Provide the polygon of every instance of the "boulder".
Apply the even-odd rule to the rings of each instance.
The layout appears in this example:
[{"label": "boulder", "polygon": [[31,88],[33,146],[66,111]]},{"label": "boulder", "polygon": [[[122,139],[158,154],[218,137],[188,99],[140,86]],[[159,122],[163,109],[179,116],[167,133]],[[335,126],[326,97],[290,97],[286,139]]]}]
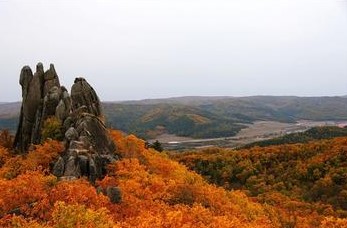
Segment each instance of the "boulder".
[{"label": "boulder", "polygon": [[112,203],[117,204],[115,203],[120,203],[122,199],[121,195],[121,191],[120,188],[116,187],[107,187],[106,192],[106,194]]}]

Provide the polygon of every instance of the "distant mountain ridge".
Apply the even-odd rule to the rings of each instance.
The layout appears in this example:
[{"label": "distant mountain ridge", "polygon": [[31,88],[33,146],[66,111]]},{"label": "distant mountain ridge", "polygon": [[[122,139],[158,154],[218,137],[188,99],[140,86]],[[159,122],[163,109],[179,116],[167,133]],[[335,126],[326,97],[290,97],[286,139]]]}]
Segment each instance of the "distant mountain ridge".
[{"label": "distant mountain ridge", "polygon": [[[303,119],[320,121],[321,120],[347,120],[347,99],[342,97],[306,97],[284,96],[255,96],[251,97],[182,97],[163,99],[157,99],[137,101],[130,101],[119,103],[105,103],[104,105],[106,114],[111,125],[116,128],[133,133],[145,138],[152,137],[157,133],[160,134],[164,128],[167,133],[198,138],[225,137],[234,135],[247,124],[261,120],[268,121],[295,122]],[[205,119],[204,123],[196,119]]]},{"label": "distant mountain ridge", "polygon": [[[229,137],[234,135],[248,124],[257,121],[266,121],[295,122],[303,119],[320,121],[323,120],[347,120],[347,101],[346,97],[307,97],[285,96],[219,97],[201,97],[190,96],[186,97],[178,97],[162,99],[150,99],[134,101],[102,102],[109,126],[126,132],[135,134],[145,139],[154,138],[159,134],[166,133],[197,138]],[[5,122],[12,128],[16,124],[11,120],[18,115],[20,107],[20,103],[7,103],[5,104],[0,104],[0,128],[3,128]]]},{"label": "distant mountain ridge", "polygon": [[159,104],[163,103],[168,104],[185,104],[189,105],[196,104],[211,102],[231,100],[264,99],[309,99],[332,98],[347,98],[347,95],[341,96],[309,96],[305,97],[301,96],[284,96],[262,95],[257,95],[255,96],[243,96],[239,97],[235,96],[186,96],[176,97],[160,98],[146,99],[136,100],[114,101],[106,101],[103,103],[109,103],[132,104],[140,104],[142,105]]},{"label": "distant mountain ridge", "polygon": [[0,118],[9,118],[20,115],[19,114],[20,109],[21,105],[21,102],[1,102],[0,105]]}]

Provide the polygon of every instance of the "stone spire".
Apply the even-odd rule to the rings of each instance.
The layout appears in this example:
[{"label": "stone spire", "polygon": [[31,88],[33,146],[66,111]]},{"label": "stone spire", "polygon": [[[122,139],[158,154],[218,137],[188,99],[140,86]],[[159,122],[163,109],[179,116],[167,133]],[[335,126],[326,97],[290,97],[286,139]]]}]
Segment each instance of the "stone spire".
[{"label": "stone spire", "polygon": [[34,76],[29,66],[23,66],[20,76],[20,84],[22,87],[22,104],[19,123],[14,143],[14,147],[22,153],[26,153],[31,144],[39,144],[42,140],[42,131],[46,120],[52,117],[56,118],[61,124],[62,135],[65,135],[65,150],[56,162],[53,169],[53,173],[57,176],[63,178],[77,178],[81,176],[87,176],[92,183],[98,178],[100,178],[106,173],[106,165],[115,160],[119,159],[119,155],[116,152],[116,146],[110,137],[106,128],[102,121],[103,113],[102,115],[101,103],[95,91],[84,78],[76,78],[71,90],[71,98],[65,87],[60,85],[59,78],[52,63],[49,68],[45,73],[41,62],[36,65],[36,71]]}]

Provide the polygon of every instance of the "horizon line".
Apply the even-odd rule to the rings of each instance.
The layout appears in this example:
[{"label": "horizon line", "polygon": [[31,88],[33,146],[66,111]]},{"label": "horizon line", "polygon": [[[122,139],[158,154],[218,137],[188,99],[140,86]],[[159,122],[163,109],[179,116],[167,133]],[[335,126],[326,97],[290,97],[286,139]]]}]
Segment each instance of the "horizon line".
[{"label": "horizon line", "polygon": [[[347,99],[347,94],[343,95],[319,95],[315,96],[309,95],[261,95],[249,95],[241,96],[221,95],[196,95],[176,96],[163,97],[153,98],[147,98],[116,100],[103,100],[99,98],[101,102],[109,103],[116,102],[125,102],[140,101],[161,100],[179,99],[182,98],[234,98],[241,98],[262,97],[286,97],[307,98],[325,98],[332,97],[330,98],[339,97],[343,98],[346,97]],[[19,100],[16,100],[18,101],[0,101],[0,104],[13,103],[19,103],[23,101]]]}]

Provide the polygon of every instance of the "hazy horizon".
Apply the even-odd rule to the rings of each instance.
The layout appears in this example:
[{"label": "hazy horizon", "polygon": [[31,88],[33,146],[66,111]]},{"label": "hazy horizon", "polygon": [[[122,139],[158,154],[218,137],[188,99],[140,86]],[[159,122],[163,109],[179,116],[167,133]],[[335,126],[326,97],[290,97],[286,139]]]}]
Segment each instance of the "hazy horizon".
[{"label": "hazy horizon", "polygon": [[238,97],[264,95],[279,96],[343,96],[347,94],[347,0],[237,0],[233,1],[221,0],[165,0],[65,1],[43,1],[37,0],[19,1],[0,0],[0,46],[1,54],[0,79],[1,102],[21,101],[21,89],[18,81],[21,68],[28,64],[35,72],[36,62],[42,62],[46,70],[53,63],[63,85],[70,88],[75,77],[83,76],[94,87],[102,101],[122,101],[192,96],[231,96]]},{"label": "hazy horizon", "polygon": [[[231,98],[236,98],[259,97],[287,97],[308,98],[325,98],[329,97],[333,98],[335,97],[346,98],[347,100],[347,95],[343,95],[325,96],[305,96],[287,95],[281,96],[283,95],[259,95],[239,96],[232,96],[214,95],[208,96],[201,95],[190,96],[188,95],[186,96],[165,97],[149,98],[130,99],[126,100],[107,100],[101,99],[100,98],[101,102],[110,103],[116,103],[121,102],[119,103],[126,102],[132,102],[152,100],[163,100],[191,98],[197,98],[204,99],[204,98],[208,99],[217,98],[215,99],[223,98],[221,99],[226,98],[226,99]],[[23,100],[9,101],[4,101],[0,100],[0,104],[19,103],[23,102],[21,101]]]}]

